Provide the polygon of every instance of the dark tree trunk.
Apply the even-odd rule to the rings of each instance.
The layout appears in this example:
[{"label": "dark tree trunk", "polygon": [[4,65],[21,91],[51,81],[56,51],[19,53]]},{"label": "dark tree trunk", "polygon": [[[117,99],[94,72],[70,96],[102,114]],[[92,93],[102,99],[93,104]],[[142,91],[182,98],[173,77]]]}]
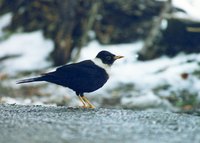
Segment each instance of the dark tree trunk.
[{"label": "dark tree trunk", "polygon": [[[62,1],[62,3],[57,3],[58,15],[58,21],[56,25],[56,31],[54,40],[55,44],[55,49],[52,54],[52,56],[55,62],[55,65],[60,65],[66,63],[70,58],[70,54],[74,47],[73,34],[75,28],[78,28],[77,31],[82,31],[80,26],[78,27],[77,25],[82,17],[77,17],[77,13],[76,9],[77,9],[79,4],[78,1],[74,0],[69,1],[69,0],[67,1]],[[80,36],[82,34],[79,32],[76,36]],[[79,20],[77,19],[75,18],[79,18]]]},{"label": "dark tree trunk", "polygon": [[163,19],[165,19],[165,17],[163,16],[168,15],[172,8],[171,1],[172,0],[168,0],[165,4],[165,5],[163,9],[158,16],[154,18],[151,29],[147,37],[144,42],[144,46],[143,47],[141,51],[140,49],[139,55],[139,59],[144,60],[152,59],[153,58],[159,55],[162,48],[158,46],[157,47],[159,40],[160,42],[161,36],[161,30],[160,26]]}]

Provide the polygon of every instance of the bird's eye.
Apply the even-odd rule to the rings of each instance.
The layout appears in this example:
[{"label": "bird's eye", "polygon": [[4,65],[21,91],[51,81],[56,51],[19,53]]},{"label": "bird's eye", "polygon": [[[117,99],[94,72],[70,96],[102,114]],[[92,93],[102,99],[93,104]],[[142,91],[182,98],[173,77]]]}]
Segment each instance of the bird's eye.
[{"label": "bird's eye", "polygon": [[106,57],[107,60],[111,60],[111,57],[109,56]]}]

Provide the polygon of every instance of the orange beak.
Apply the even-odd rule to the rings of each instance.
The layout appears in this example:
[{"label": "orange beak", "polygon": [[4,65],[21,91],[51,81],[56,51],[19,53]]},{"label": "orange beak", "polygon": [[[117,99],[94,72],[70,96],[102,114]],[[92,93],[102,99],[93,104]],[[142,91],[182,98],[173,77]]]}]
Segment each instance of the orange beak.
[{"label": "orange beak", "polygon": [[114,59],[116,60],[122,58],[124,58],[124,56],[115,56]]}]

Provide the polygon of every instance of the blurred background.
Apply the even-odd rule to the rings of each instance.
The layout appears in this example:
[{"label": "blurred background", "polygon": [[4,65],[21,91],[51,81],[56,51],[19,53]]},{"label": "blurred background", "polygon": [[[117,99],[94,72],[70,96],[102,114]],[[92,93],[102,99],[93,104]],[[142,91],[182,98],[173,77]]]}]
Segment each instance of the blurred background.
[{"label": "blurred background", "polygon": [[125,56],[125,58],[116,62],[112,67],[110,79],[104,87],[92,93],[85,94],[97,107],[139,109],[144,109],[155,108],[173,111],[181,111],[200,115],[200,0],[106,0],[65,0],[61,1],[55,0],[0,0],[0,103],[19,104],[80,106],[81,104],[73,91],[53,84],[43,83],[34,83],[22,85],[16,85],[16,80],[36,76],[42,73],[52,70],[61,65],[82,60],[94,58],[99,51],[103,50],[107,50],[115,54]]}]

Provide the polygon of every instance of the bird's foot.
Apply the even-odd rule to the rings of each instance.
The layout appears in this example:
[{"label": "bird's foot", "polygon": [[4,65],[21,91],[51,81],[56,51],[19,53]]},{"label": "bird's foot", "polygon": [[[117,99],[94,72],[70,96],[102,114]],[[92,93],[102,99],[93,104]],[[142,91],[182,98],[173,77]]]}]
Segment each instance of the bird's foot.
[{"label": "bird's foot", "polygon": [[86,108],[94,109],[95,107],[95,106],[91,104],[87,98],[83,96],[78,96],[80,101],[82,102],[83,106],[78,106],[85,109]]},{"label": "bird's foot", "polygon": [[94,105],[90,104],[88,107],[88,108],[93,109],[96,107]]},{"label": "bird's foot", "polygon": [[88,106],[88,108],[93,109],[95,108],[95,106],[91,104],[89,100],[84,96],[82,98],[84,101]]}]

